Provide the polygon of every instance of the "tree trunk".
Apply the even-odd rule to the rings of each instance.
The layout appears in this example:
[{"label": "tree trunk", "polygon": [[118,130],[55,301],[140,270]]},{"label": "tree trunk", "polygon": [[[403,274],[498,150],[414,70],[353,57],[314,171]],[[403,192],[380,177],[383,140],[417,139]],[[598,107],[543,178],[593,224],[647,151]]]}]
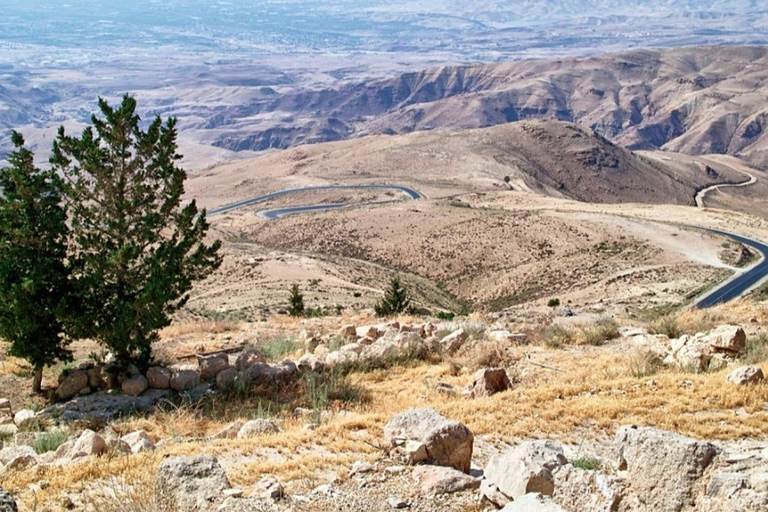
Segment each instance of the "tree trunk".
[{"label": "tree trunk", "polygon": [[42,391],[42,387],[43,367],[41,366],[35,368],[34,372],[33,381],[33,392],[39,395]]}]

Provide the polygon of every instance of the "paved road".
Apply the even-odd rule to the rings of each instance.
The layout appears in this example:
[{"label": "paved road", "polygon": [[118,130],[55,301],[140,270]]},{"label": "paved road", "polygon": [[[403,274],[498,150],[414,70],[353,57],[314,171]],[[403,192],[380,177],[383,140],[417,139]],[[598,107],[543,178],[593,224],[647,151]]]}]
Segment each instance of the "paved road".
[{"label": "paved road", "polygon": [[[354,189],[389,189],[398,190],[404,193],[414,200],[422,199],[425,196],[418,191],[409,187],[396,185],[380,184],[372,184],[370,185],[339,185],[317,186],[283,190],[247,199],[231,204],[209,210],[206,215],[210,216],[225,213],[260,203],[282,196],[301,192],[321,190]],[[312,205],[292,208],[281,209],[281,216],[297,213],[304,211],[318,211],[322,210],[321,206],[327,207],[326,210],[340,207],[336,205]],[[278,218],[276,217],[266,217],[269,218]]]},{"label": "paved road", "polygon": [[755,240],[731,233],[713,229],[701,228],[708,231],[728,237],[754,249],[761,253],[762,257],[760,262],[747,270],[737,275],[695,302],[694,307],[703,308],[707,308],[739,298],[754,287],[758,285],[768,277],[768,245]]}]

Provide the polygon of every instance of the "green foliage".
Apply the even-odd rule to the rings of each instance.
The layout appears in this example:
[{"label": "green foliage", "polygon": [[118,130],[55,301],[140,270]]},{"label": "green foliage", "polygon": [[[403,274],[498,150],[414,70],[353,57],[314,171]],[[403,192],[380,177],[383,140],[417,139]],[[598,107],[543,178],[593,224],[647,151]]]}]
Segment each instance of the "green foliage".
[{"label": "green foliage", "polygon": [[570,461],[570,464],[574,467],[580,469],[594,471],[602,469],[602,462],[598,459],[590,457],[581,457]]},{"label": "green foliage", "polygon": [[71,296],[70,291],[69,269],[65,266],[68,234],[66,212],[61,203],[63,183],[54,171],[35,168],[33,153],[24,147],[24,138],[15,131],[11,137],[16,150],[9,155],[10,167],[0,170],[0,281],[0,336],[11,343],[9,354],[26,359],[35,369],[34,391],[40,391],[42,368],[61,360],[67,360],[72,356],[67,349],[67,340],[63,335],[65,328],[64,316]]},{"label": "green foliage", "polygon": [[45,432],[35,439],[33,447],[36,453],[41,454],[57,450],[61,445],[67,441],[67,436],[63,431],[53,430],[55,431]]},{"label": "green foliage", "polygon": [[299,287],[298,284],[293,284],[290,291],[290,301],[289,314],[294,317],[304,316],[305,311],[305,307],[304,303],[303,296]]},{"label": "green foliage", "polygon": [[445,311],[441,311],[437,313],[436,318],[440,320],[447,321],[451,321],[455,318],[455,314],[452,312]]},{"label": "green foliage", "polygon": [[549,300],[547,306],[553,309],[559,307],[561,303],[559,299],[558,298],[554,298]]},{"label": "green foliage", "polygon": [[379,303],[375,307],[375,311],[378,316],[382,317],[405,312],[409,307],[411,302],[411,298],[406,288],[402,286],[399,276],[395,276],[390,283],[390,287],[385,293],[385,295]]},{"label": "green foliage", "polygon": [[135,99],[126,95],[119,107],[114,108],[101,98],[99,102],[102,118],[92,116],[92,127],[85,128],[80,137],[68,136],[62,126],[53,145],[51,161],[54,171],[65,177],[67,185],[63,194],[69,208],[72,235],[78,249],[71,257],[78,277],[79,312],[78,335],[96,338],[111,350],[119,360],[149,361],[151,343],[158,338],[157,331],[170,324],[170,316],[187,302],[192,284],[208,275],[220,265],[219,241],[207,246],[204,241],[209,227],[204,210],[199,211],[194,201],[182,203],[186,173],[178,165],[176,120],[155,118],[145,131],[141,128]]},{"label": "green foliage", "polygon": [[281,360],[286,356],[293,353],[302,348],[303,344],[290,338],[283,336],[278,337],[261,342],[257,347],[258,349],[268,361],[276,362]]}]

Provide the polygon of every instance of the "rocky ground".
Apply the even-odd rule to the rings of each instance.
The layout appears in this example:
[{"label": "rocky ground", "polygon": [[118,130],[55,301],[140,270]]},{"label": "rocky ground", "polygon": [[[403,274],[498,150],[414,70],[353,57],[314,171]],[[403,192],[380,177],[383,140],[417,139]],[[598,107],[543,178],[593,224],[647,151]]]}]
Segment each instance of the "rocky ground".
[{"label": "rocky ground", "polygon": [[[163,334],[164,364],[109,382],[108,362],[82,362],[67,369],[57,388],[58,404],[40,407],[17,385],[27,380],[5,372],[3,394],[12,400],[0,403],[5,445],[0,452],[4,487],[23,510],[321,510],[496,510],[611,510],[630,511],[671,510],[752,511],[766,505],[768,392],[760,367],[768,362],[768,303],[744,303],[645,324],[575,312],[575,318],[549,314],[549,328],[532,329],[546,318],[528,319],[530,330],[499,315],[443,321],[409,317],[377,324],[363,315],[296,321],[276,318],[265,325],[178,325]],[[23,363],[6,358],[2,367],[22,375]],[[93,350],[85,344],[78,348],[81,359]],[[58,383],[47,373],[46,386]]]}]

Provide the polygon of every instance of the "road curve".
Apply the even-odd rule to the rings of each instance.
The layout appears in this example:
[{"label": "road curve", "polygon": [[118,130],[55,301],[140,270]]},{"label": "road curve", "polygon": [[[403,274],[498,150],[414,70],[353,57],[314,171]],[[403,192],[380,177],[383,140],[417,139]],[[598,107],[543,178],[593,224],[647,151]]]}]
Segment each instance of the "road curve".
[{"label": "road curve", "polygon": [[721,188],[732,187],[736,188],[739,187],[743,187],[755,184],[757,182],[757,178],[751,174],[747,173],[744,171],[739,171],[749,176],[750,179],[744,182],[732,184],[725,183],[713,185],[701,190],[696,194],[695,199],[696,207],[703,208],[705,207],[704,200],[708,193]]},{"label": "road curve", "polygon": [[[283,190],[270,193],[243,200],[227,205],[211,209],[207,213],[208,217],[229,212],[260,203],[279,197],[290,194],[310,191],[325,190],[350,189],[391,189],[398,190],[404,193],[413,200],[423,199],[425,197],[421,192],[409,187],[397,185],[383,184],[366,184],[361,185],[337,185],[315,186]],[[312,211],[319,211],[331,209],[336,209],[342,207],[337,204],[303,206],[260,212],[261,216],[272,219],[291,214]],[[265,214],[271,212],[279,212],[279,215],[271,216]]]},{"label": "road curve", "polygon": [[730,238],[754,249],[762,255],[759,262],[751,267],[739,273],[730,279],[694,302],[693,307],[703,309],[712,307],[718,304],[725,303],[743,296],[751,290],[758,286],[768,278],[768,244],[735,234],[710,228],[699,228],[704,230]]}]

